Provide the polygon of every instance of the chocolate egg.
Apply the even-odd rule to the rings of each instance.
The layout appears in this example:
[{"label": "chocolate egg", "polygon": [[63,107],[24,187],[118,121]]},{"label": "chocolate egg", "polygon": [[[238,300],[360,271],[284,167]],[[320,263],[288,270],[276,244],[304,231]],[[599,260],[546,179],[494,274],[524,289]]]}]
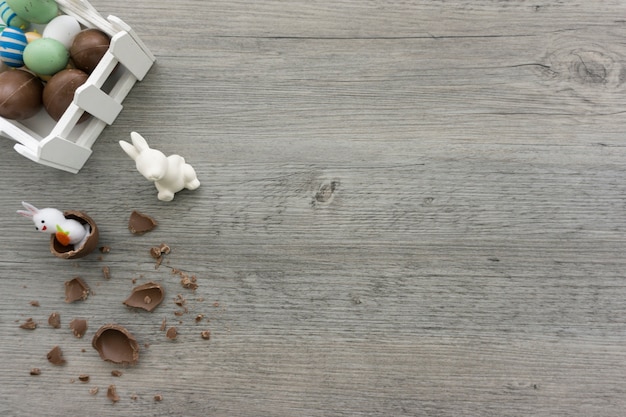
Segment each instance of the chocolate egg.
[{"label": "chocolate egg", "polygon": [[18,68],[24,65],[23,55],[28,42],[25,34],[21,29],[14,27],[6,27],[0,35],[0,60],[9,66]]},{"label": "chocolate egg", "polygon": [[69,60],[69,52],[62,43],[57,40],[50,38],[41,38],[28,43],[24,50],[23,57],[24,63],[29,69],[38,74],[47,75],[54,74],[66,67]]},{"label": "chocolate egg", "polygon": [[[43,104],[47,112],[55,121],[59,120],[72,102],[77,88],[87,81],[88,75],[83,71],[76,69],[67,69],[59,72],[50,79],[43,90]],[[84,113],[79,120],[79,123],[85,120],[89,117],[89,113]]]},{"label": "chocolate egg", "polygon": [[108,35],[98,29],[85,29],[76,35],[70,49],[70,55],[76,67],[90,74],[95,68],[109,48],[110,43],[110,39]]},{"label": "chocolate egg", "polygon": [[55,0],[6,0],[9,7],[20,17],[28,22],[40,24],[45,24],[49,22],[58,15],[58,7]]},{"label": "chocolate egg", "polygon": [[94,220],[86,214],[80,211],[69,210],[64,212],[64,216],[69,219],[73,219],[78,221],[83,224],[88,224],[90,227],[90,232],[85,242],[80,247],[75,247],[72,245],[66,246],[60,243],[56,238],[55,234],[51,235],[50,246],[50,250],[57,257],[65,259],[72,259],[84,257],[97,248],[99,236],[99,230]]},{"label": "chocolate egg", "polygon": [[42,103],[42,93],[44,88],[42,82],[33,74],[24,70],[18,69],[12,69],[0,73],[0,116],[9,119],[22,120],[33,116],[40,110]]}]

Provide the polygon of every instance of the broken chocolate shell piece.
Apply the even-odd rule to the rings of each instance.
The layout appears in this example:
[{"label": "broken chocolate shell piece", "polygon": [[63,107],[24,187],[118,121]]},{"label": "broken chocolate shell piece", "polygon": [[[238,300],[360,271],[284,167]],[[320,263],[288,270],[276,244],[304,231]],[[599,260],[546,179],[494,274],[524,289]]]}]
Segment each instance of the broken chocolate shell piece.
[{"label": "broken chocolate shell piece", "polygon": [[81,300],[87,299],[89,292],[89,287],[80,277],[76,277],[71,280],[65,282],[65,302],[70,303]]},{"label": "broken chocolate shell piece", "polygon": [[166,333],[166,337],[171,340],[175,340],[176,339],[178,335],[178,331],[176,327],[170,327],[167,331]]},{"label": "broken chocolate shell piece", "polygon": [[57,257],[65,259],[72,259],[84,257],[96,249],[98,246],[99,233],[98,228],[94,220],[86,214],[80,211],[69,210],[64,212],[64,216],[69,219],[73,219],[78,221],[82,224],[88,224],[90,229],[88,236],[84,243],[78,247],[71,245],[66,246],[60,243],[56,238],[55,234],[51,234],[50,247],[51,252]]},{"label": "broken chocolate shell piece", "polygon": [[88,327],[87,322],[87,320],[83,319],[74,319],[70,322],[69,326],[70,328],[73,332],[74,336],[78,338],[82,338],[86,332]]},{"label": "broken chocolate shell piece", "polygon": [[20,325],[20,328],[29,330],[33,330],[37,328],[37,324],[32,318],[28,318],[25,322]]},{"label": "broken chocolate shell piece", "polygon": [[128,224],[128,228],[131,233],[136,234],[143,234],[152,230],[158,225],[157,221],[152,217],[134,210],[133,210],[130,216]]},{"label": "broken chocolate shell piece", "polygon": [[116,388],[117,387],[113,384],[110,384],[107,390],[107,398],[113,402],[117,402],[121,399],[120,398],[117,393]]},{"label": "broken chocolate shell piece", "polygon": [[164,290],[160,285],[154,282],[149,282],[133,288],[131,294],[123,303],[128,306],[131,307],[141,308],[147,311],[152,311],[161,303],[164,297]]},{"label": "broken chocolate shell piece", "polygon": [[60,315],[58,312],[55,312],[51,313],[48,319],[48,323],[51,327],[56,328],[60,328],[61,326]]},{"label": "broken chocolate shell piece", "polygon": [[106,324],[99,328],[92,340],[92,346],[96,349],[103,360],[125,365],[133,365],[139,360],[139,347],[135,338],[125,327],[115,324]]},{"label": "broken chocolate shell piece", "polygon": [[66,362],[63,356],[63,355],[62,351],[58,345],[54,347],[48,352],[47,357],[48,361],[54,365],[62,365]]}]

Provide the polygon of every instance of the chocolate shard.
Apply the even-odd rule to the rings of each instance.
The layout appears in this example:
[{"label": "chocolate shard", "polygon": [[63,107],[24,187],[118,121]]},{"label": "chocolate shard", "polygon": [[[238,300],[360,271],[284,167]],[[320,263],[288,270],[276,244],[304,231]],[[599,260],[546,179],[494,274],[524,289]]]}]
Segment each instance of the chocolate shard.
[{"label": "chocolate shard", "polygon": [[141,308],[147,311],[152,311],[164,300],[164,290],[160,285],[154,282],[148,282],[132,289],[130,296],[122,303],[130,307]]},{"label": "chocolate shard", "polygon": [[78,338],[82,338],[86,332],[88,327],[87,322],[87,320],[83,319],[78,319],[78,318],[72,320],[69,325],[70,328],[73,332],[74,336]]},{"label": "chocolate shard", "polygon": [[116,387],[114,384],[110,384],[107,390],[107,398],[113,402],[117,402],[121,399],[120,398],[117,393]]},{"label": "chocolate shard", "polygon": [[47,357],[48,361],[54,365],[63,365],[66,361],[63,356],[63,352],[59,346],[55,346],[48,352]]},{"label": "chocolate shard", "polygon": [[133,365],[139,360],[139,346],[134,336],[123,326],[116,324],[106,324],[98,329],[92,340],[92,345],[103,360],[125,365]]},{"label": "chocolate shard", "polygon": [[51,313],[48,319],[48,323],[51,327],[56,328],[60,328],[61,326],[60,315],[58,312],[55,312]]},{"label": "chocolate shard", "polygon": [[65,302],[70,303],[81,300],[87,299],[89,294],[89,287],[80,277],[76,277],[71,280],[65,282]]},{"label": "chocolate shard", "polygon": [[143,234],[152,230],[158,225],[157,221],[152,217],[137,211],[138,210],[133,210],[130,216],[128,223],[128,228],[131,233],[136,234]]}]

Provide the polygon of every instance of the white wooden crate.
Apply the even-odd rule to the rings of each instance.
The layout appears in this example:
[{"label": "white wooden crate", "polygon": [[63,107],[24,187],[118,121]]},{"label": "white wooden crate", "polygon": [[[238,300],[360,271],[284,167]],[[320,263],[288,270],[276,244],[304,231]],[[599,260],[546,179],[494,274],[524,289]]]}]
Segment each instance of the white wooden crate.
[{"label": "white wooden crate", "polygon": [[[120,19],[114,16],[103,18],[87,0],[56,0],[61,12],[74,17],[85,27],[100,29],[111,37],[110,48],[85,83],[77,89],[73,102],[58,122],[54,121],[43,108],[34,116],[22,121],[8,120],[0,117],[0,134],[17,142],[13,148],[20,154],[38,163],[76,174],[82,167],[91,155],[93,145],[104,128],[114,122],[122,109],[122,102],[137,81],[142,81],[156,59],[131,28]],[[82,123],[76,124],[85,110],[93,116]]]}]

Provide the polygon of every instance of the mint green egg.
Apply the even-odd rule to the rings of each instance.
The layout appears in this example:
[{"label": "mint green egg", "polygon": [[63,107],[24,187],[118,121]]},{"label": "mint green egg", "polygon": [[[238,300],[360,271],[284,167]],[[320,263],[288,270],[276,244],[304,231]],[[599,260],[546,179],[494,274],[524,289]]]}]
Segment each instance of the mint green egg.
[{"label": "mint green egg", "polygon": [[40,75],[51,75],[63,69],[67,66],[69,59],[69,52],[61,42],[51,38],[40,38],[29,43],[24,50],[23,55],[24,63],[28,69]]},{"label": "mint green egg", "polygon": [[14,13],[23,19],[29,22],[39,24],[45,24],[57,16],[59,12],[57,4],[55,0],[5,0]]}]

